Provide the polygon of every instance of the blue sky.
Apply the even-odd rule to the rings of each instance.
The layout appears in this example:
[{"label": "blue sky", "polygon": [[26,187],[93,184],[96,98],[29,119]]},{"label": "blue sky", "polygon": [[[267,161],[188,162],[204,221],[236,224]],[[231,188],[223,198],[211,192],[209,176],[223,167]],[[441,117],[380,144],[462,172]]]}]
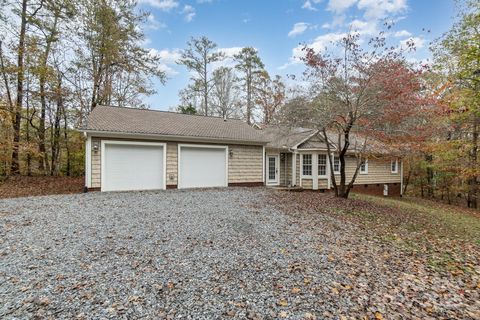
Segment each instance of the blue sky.
[{"label": "blue sky", "polygon": [[[169,78],[166,85],[154,84],[158,93],[146,99],[151,108],[166,110],[179,104],[178,91],[187,85],[189,78],[187,70],[175,63],[190,37],[206,36],[215,42],[229,54],[233,54],[246,45],[256,47],[270,75],[278,74],[284,77],[288,74],[301,74],[304,68],[298,59],[297,47],[301,44],[306,44],[321,50],[332,41],[351,28],[360,32],[365,39],[374,34],[380,29],[384,19],[396,21],[388,37],[392,44],[398,44],[411,38],[417,43],[417,51],[408,58],[414,60],[422,60],[430,58],[429,43],[448,30],[453,22],[455,10],[454,0],[255,0],[139,0],[140,8],[151,12],[150,20],[143,26],[147,38],[144,46],[153,50],[162,57],[162,65]],[[232,63],[227,60],[224,64]]]}]

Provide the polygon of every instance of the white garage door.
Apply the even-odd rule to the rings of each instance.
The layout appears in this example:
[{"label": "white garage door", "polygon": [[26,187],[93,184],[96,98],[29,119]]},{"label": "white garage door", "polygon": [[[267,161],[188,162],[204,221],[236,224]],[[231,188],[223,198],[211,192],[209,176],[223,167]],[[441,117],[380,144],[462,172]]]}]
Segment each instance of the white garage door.
[{"label": "white garage door", "polygon": [[102,191],[138,190],[161,189],[165,189],[164,174],[164,145],[156,143],[142,143],[130,144],[123,142],[119,143],[111,142],[105,142],[102,151]]},{"label": "white garage door", "polygon": [[227,186],[227,147],[202,147],[180,146],[179,153],[179,181],[178,188],[221,187]]}]

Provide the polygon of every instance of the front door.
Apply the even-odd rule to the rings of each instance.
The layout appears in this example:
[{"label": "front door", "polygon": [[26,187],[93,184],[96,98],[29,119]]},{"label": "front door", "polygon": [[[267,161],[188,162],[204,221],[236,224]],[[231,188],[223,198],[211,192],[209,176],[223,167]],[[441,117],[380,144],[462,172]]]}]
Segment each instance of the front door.
[{"label": "front door", "polygon": [[277,155],[267,155],[267,184],[270,185],[278,185],[279,181],[279,156]]}]

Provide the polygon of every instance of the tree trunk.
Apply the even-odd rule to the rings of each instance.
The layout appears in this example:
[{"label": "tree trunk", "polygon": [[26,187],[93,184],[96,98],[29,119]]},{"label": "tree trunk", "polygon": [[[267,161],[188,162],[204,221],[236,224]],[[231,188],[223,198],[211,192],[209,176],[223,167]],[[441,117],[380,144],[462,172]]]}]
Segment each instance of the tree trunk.
[{"label": "tree trunk", "polygon": [[30,146],[30,123],[33,117],[33,114],[31,118],[30,115],[30,110],[29,91],[30,77],[31,76],[27,75],[26,92],[26,114],[28,120],[30,120],[26,122],[26,142],[28,147],[27,150],[26,160],[27,170],[27,176],[31,176],[32,174],[31,164],[32,160]]},{"label": "tree trunk", "polygon": [[251,90],[252,80],[251,71],[249,70],[247,70],[246,80],[247,92],[247,108],[246,112],[247,124],[251,125],[252,124],[251,117],[252,110],[251,101]]},{"label": "tree trunk", "polygon": [[21,21],[19,39],[17,62],[17,96],[13,120],[13,140],[12,155],[11,172],[14,176],[20,173],[19,152],[21,121],[21,115],[23,104],[24,61],[25,39],[27,19],[27,0],[23,0],[22,2]]},{"label": "tree trunk", "polygon": [[328,155],[330,172],[331,180],[335,194],[338,198],[338,187],[336,181],[333,163],[334,163],[334,156],[332,157],[331,147],[330,145],[325,127],[322,128],[323,137],[325,141],[326,142]]},{"label": "tree trunk", "polygon": [[470,177],[469,182],[469,186],[468,199],[467,201],[468,207],[474,208],[478,208],[478,199],[477,201],[478,193],[478,186],[480,182],[478,181],[478,177],[476,173],[478,169],[478,142],[480,121],[480,117],[473,113],[472,139],[472,149],[470,153],[470,166],[474,172],[472,177]]},{"label": "tree trunk", "polygon": [[204,94],[204,100],[205,116],[208,116],[208,81],[207,76],[208,78],[207,71],[207,54],[205,50],[203,59],[204,61],[204,89],[203,96]]},{"label": "tree trunk", "polygon": [[56,95],[57,105],[54,122],[53,129],[53,133],[51,151],[51,162],[50,175],[53,176],[58,174],[58,168],[60,149],[60,122],[61,112],[64,106],[63,105],[62,89],[61,78],[58,81],[58,86]]},{"label": "tree trunk", "polygon": [[46,82],[46,76],[48,59],[52,43],[54,39],[56,32],[56,28],[58,20],[58,14],[55,14],[53,26],[52,30],[50,34],[47,38],[45,51],[41,63],[41,70],[39,78],[39,86],[41,107],[39,124],[38,128],[38,132],[39,142],[38,149],[40,154],[39,165],[39,171],[46,175],[49,170],[48,167],[48,158],[46,150],[45,141],[45,128],[46,106],[47,105],[46,98],[46,92],[45,88]]},{"label": "tree trunk", "polygon": [[404,182],[403,191],[402,189],[403,193],[401,194],[406,194],[407,189],[409,185],[409,184],[413,169],[412,168],[410,164],[409,169],[409,170]]},{"label": "tree trunk", "polygon": [[62,104],[62,111],[64,123],[64,135],[66,154],[66,162],[67,160],[66,169],[66,174],[67,176],[71,176],[71,169],[70,150],[68,138],[68,119],[66,109],[64,104]]},{"label": "tree trunk", "polygon": [[428,163],[426,171],[427,183],[427,196],[431,198],[435,198],[434,183],[434,173],[432,167],[431,167],[433,159],[433,155],[428,154],[424,156],[427,163]]}]

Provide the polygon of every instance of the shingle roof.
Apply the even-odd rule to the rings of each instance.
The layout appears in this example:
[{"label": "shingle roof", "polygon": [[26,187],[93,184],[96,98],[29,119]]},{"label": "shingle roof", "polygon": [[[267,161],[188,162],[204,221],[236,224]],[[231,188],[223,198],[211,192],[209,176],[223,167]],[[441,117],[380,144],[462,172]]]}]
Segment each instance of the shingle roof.
[{"label": "shingle roof", "polygon": [[[326,150],[327,146],[321,133],[315,134],[319,130],[297,127],[293,127],[269,125],[263,127],[261,130],[268,141],[266,147],[270,148],[285,149],[290,149],[296,147],[299,149],[313,149]],[[378,154],[391,155],[398,153],[398,151],[373,138],[369,138],[366,145],[365,152]],[[365,142],[360,135],[352,132],[350,135],[350,143],[349,152],[355,152]],[[338,135],[333,132],[328,132],[327,135],[333,150],[337,147],[338,141]],[[339,136],[342,138],[342,145],[343,143],[343,136]]]},{"label": "shingle roof", "polygon": [[270,148],[277,148],[281,149],[286,147],[287,148],[291,148],[295,146],[314,134],[316,130],[296,127],[294,128],[271,125],[263,128],[260,130],[263,132],[265,139],[269,141],[266,146]]},{"label": "shingle roof", "polygon": [[87,124],[83,131],[97,131],[154,135],[188,137],[201,138],[218,140],[247,142],[263,144],[267,141],[263,134],[253,128],[243,121],[234,119],[229,119],[225,120],[219,117],[209,117],[194,115],[189,115],[171,112],[121,107],[101,106],[97,106],[90,114],[87,119]]}]

